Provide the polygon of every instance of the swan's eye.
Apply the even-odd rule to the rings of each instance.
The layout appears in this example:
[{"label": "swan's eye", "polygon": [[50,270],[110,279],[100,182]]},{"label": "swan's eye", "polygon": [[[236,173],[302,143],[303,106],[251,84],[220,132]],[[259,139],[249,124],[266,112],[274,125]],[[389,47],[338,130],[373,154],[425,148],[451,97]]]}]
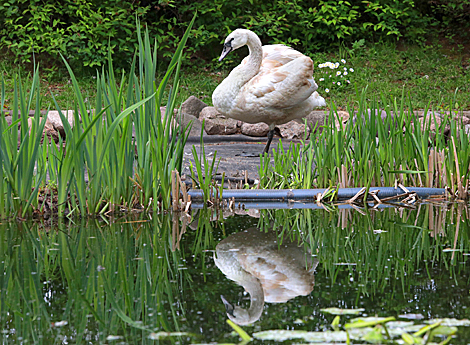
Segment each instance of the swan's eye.
[{"label": "swan's eye", "polygon": [[229,41],[224,44],[224,46],[231,47],[231,43],[234,39],[235,38],[231,38]]}]

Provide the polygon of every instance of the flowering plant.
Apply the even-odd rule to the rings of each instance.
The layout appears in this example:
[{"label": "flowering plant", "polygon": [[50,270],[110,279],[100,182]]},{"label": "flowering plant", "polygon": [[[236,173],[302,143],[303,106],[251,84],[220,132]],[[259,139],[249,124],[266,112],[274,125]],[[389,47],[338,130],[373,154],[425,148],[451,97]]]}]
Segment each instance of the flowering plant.
[{"label": "flowering plant", "polygon": [[346,59],[341,59],[341,64],[338,62],[334,63],[330,62],[320,63],[317,68],[321,69],[320,73],[321,77],[317,78],[317,83],[319,87],[323,87],[325,92],[328,94],[333,87],[340,88],[344,88],[350,84],[350,75],[354,72],[354,68],[346,68]]}]

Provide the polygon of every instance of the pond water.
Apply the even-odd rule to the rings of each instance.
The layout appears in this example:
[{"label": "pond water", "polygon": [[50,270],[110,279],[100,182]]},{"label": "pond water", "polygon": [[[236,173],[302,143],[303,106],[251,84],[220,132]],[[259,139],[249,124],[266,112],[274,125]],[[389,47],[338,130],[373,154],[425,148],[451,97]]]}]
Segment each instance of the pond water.
[{"label": "pond water", "polygon": [[[335,317],[323,308],[359,309],[359,315],[341,315],[338,327],[344,336],[344,326],[356,317],[391,317],[417,325],[426,325],[427,321],[438,318],[468,319],[470,315],[470,233],[468,224],[469,210],[462,205],[423,205],[416,208],[297,210],[259,210],[239,211],[242,215],[200,210],[189,217],[177,215],[143,215],[111,220],[98,218],[56,224],[20,222],[0,223],[0,261],[4,274],[0,277],[1,299],[1,324],[3,344],[71,344],[240,343],[240,337],[227,322],[228,314],[249,335],[254,337],[253,343],[273,343],[290,337],[285,343],[307,342],[310,338],[298,333],[284,333],[284,338],[272,338],[274,333],[260,333],[269,330],[333,331],[331,324]],[[470,326],[458,326],[458,331],[450,340],[450,344],[470,344]],[[346,343],[346,339],[329,337],[319,340]],[[164,339],[161,332],[180,332]],[[434,342],[444,341],[447,336],[435,336]],[[353,343],[367,342],[353,337]],[[389,324],[390,333],[398,325]],[[398,334],[394,339],[403,342]],[[406,333],[414,334],[410,327]]]}]

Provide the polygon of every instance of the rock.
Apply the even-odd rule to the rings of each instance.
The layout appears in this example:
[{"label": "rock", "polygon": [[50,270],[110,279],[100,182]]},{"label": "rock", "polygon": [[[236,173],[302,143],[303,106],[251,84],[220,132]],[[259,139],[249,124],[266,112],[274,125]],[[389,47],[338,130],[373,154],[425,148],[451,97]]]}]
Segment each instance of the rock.
[{"label": "rock", "polygon": [[181,113],[191,115],[197,118],[198,118],[200,113],[202,109],[203,109],[208,106],[207,105],[196,97],[195,96],[191,96],[182,104],[181,109]]},{"label": "rock", "polygon": [[269,130],[269,126],[267,124],[263,123],[251,124],[243,122],[242,121],[241,128],[241,133],[248,136],[258,137],[262,137],[266,136]]},{"label": "rock", "polygon": [[348,112],[344,111],[337,111],[337,114],[338,116],[335,115],[335,126],[339,131],[342,127],[344,129],[348,122],[350,118],[350,114]]},{"label": "rock", "polygon": [[[66,135],[64,127],[58,111],[49,111],[47,115],[48,120],[56,131],[60,134],[63,139]],[[67,120],[70,126],[73,126],[74,122],[74,117],[73,112],[72,110],[68,110],[64,112],[62,112],[65,117]]]},{"label": "rock", "polygon": [[198,119],[197,117],[189,114],[182,114],[181,121],[182,119],[182,126],[186,127],[191,121],[191,129],[189,135],[190,136],[195,136],[200,137],[202,129],[202,124]]},{"label": "rock", "polygon": [[[312,132],[315,128],[315,132],[317,132],[321,133],[323,129],[323,127],[327,121],[328,116],[328,112],[326,111],[312,111],[309,115],[305,117],[308,128],[309,126],[309,131]],[[303,119],[300,120],[303,121]]]},{"label": "rock", "polygon": [[230,118],[226,118],[225,116],[221,114],[213,107],[206,106],[208,107],[203,108],[200,114],[199,119],[201,122],[204,121],[204,128],[207,134],[212,135],[225,135],[234,134],[238,132],[239,130],[237,126],[238,121]]},{"label": "rock", "polygon": [[5,119],[8,126],[10,126],[12,123],[12,116],[5,116]]},{"label": "rock", "polygon": [[206,119],[214,119],[218,117],[216,116],[222,115],[215,109],[217,108],[209,106],[204,108],[203,108],[199,115],[199,119],[201,122]]},{"label": "rock", "polygon": [[282,125],[276,126],[279,130],[282,138],[293,139],[293,138],[302,139],[304,138],[306,130],[308,131],[308,130],[304,124],[299,124],[299,123],[295,121],[291,121],[287,123]]},{"label": "rock", "polygon": [[[59,142],[59,134],[55,129],[51,122],[47,118],[46,121],[41,139],[41,143],[43,143],[45,134],[46,136],[53,140],[54,140],[55,144]],[[28,124],[29,132],[31,135],[31,129],[34,118],[28,118]],[[39,118],[40,123],[43,119],[44,118]]]}]

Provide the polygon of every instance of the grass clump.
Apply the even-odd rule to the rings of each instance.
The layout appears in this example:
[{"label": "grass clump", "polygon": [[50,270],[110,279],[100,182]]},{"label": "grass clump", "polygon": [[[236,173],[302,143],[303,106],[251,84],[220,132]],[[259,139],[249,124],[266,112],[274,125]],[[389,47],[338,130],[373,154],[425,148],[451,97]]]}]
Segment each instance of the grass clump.
[{"label": "grass clump", "polygon": [[[180,43],[161,81],[156,80],[157,70],[156,47],[152,47],[147,31],[143,39],[139,30],[139,47],[127,78],[124,73],[118,82],[116,78],[110,55],[108,69],[96,75],[96,95],[93,104],[84,97],[78,81],[69,65],[64,61],[69,72],[74,93],[74,124],[72,128],[62,113],[61,105],[53,98],[56,108],[60,114],[67,138],[65,143],[60,137],[57,143],[47,139],[41,142],[46,118],[40,118],[41,100],[38,68],[34,72],[30,92],[26,92],[20,78],[14,80],[15,89],[13,99],[12,125],[8,125],[4,117],[0,117],[0,200],[0,215],[19,214],[23,217],[34,212],[43,213],[55,205],[48,204],[46,199],[41,205],[38,196],[39,189],[46,187],[46,180],[56,188],[56,210],[59,216],[75,213],[83,215],[134,208],[168,209],[171,204],[171,174],[173,170],[181,171],[184,145],[189,131],[173,120],[173,112],[176,102],[176,91],[179,87],[179,75],[183,48],[189,34],[189,29]],[[2,82],[1,104],[3,109],[6,99],[4,82]],[[28,120],[28,114],[33,105],[36,110],[33,120]],[[169,76],[173,76],[169,95],[165,97],[164,92],[171,81]],[[166,98],[166,113],[162,116],[160,108]],[[21,125],[19,134],[17,125]]]},{"label": "grass clump", "polygon": [[[459,198],[466,199],[468,195],[468,186],[470,178],[470,136],[459,123],[458,112],[450,111],[442,118],[431,109],[425,109],[424,117],[420,118],[415,114],[409,96],[389,100],[383,96],[380,101],[374,99],[370,103],[367,99],[367,90],[357,94],[357,109],[348,106],[348,113],[355,114],[355,121],[351,117],[344,127],[339,118],[334,104],[332,104],[327,125],[322,128],[321,134],[312,134],[308,142],[304,141],[300,144],[292,144],[286,153],[280,144],[273,154],[274,164],[270,164],[268,155],[260,158],[260,188],[325,188],[335,186],[343,188],[349,187],[392,186],[399,182],[405,185],[424,187],[449,187]],[[446,127],[449,134],[444,134]]]}]

